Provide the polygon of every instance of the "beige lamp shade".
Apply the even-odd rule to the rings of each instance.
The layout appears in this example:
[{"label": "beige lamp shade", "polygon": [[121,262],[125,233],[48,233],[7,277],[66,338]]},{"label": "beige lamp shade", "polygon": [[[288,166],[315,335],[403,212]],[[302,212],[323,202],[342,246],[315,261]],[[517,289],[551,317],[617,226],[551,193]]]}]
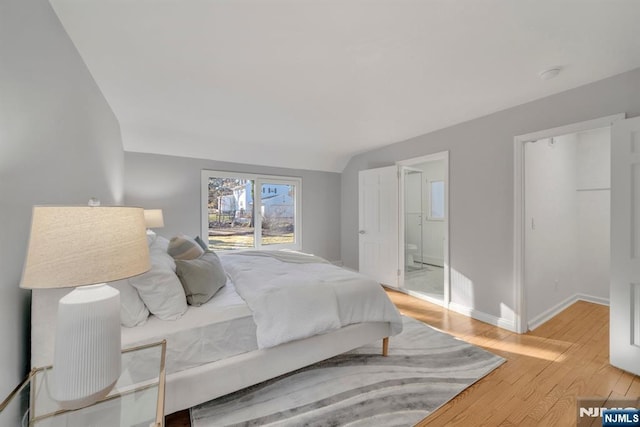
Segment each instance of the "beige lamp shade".
[{"label": "beige lamp shade", "polygon": [[163,213],[161,209],[144,209],[144,215],[147,228],[160,228],[164,227]]},{"label": "beige lamp shade", "polygon": [[142,208],[98,206],[94,207],[76,206],[34,206],[33,212],[30,239],[20,288],[46,288],[73,287],[114,281],[138,275],[150,269],[149,255],[145,229],[145,220]]}]

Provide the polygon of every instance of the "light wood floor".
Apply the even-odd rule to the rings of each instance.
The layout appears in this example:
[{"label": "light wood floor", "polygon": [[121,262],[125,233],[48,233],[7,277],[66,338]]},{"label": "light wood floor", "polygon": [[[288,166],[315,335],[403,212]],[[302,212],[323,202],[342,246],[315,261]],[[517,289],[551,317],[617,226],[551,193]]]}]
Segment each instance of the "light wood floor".
[{"label": "light wood floor", "polygon": [[[608,307],[579,301],[534,331],[523,335],[515,334],[443,309],[437,306],[394,291],[388,291],[389,296],[403,314],[413,317],[450,334],[504,357],[507,362],[422,421],[418,426],[574,426],[576,422],[576,397],[638,397],[640,393],[640,378],[610,366],[608,362],[609,312]],[[190,426],[188,410],[167,416],[166,427],[181,427]]]}]

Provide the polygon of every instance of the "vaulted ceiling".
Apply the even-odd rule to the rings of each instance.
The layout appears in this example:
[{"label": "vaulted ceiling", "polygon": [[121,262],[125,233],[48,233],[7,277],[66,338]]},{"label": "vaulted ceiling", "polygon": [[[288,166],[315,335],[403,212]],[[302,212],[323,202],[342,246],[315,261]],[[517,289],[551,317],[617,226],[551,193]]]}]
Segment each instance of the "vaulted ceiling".
[{"label": "vaulted ceiling", "polygon": [[[206,158],[243,163],[333,171],[341,171],[352,155],[396,142],[640,67],[640,0],[626,0],[51,0],[53,7],[120,122],[125,150]],[[553,66],[563,67],[556,79],[540,80],[537,73]]]}]

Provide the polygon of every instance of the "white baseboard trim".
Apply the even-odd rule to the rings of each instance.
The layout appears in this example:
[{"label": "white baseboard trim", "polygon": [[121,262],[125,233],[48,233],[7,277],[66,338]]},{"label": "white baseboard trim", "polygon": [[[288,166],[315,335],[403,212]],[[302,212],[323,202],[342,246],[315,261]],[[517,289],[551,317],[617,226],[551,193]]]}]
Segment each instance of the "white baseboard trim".
[{"label": "white baseboard trim", "polygon": [[582,300],[584,301],[602,305],[609,306],[610,302],[609,298],[605,298],[593,296],[585,294],[577,294],[578,296],[578,300]]},{"label": "white baseboard trim", "polygon": [[515,322],[512,320],[497,317],[460,304],[451,302],[449,305],[449,309],[456,312],[486,323],[517,333],[515,326]]},{"label": "white baseboard trim", "polygon": [[438,305],[442,307],[447,308],[446,305],[442,299],[434,298],[419,292],[415,292],[410,290],[403,290],[405,289],[401,290],[400,291],[416,298],[424,300],[436,305]]},{"label": "white baseboard trim", "polygon": [[579,300],[609,306],[609,299],[583,294],[575,294],[552,307],[530,320],[527,324],[528,330],[532,331],[534,330]]},{"label": "white baseboard trim", "polygon": [[544,311],[544,312],[527,322],[527,328],[532,331],[564,310],[573,304],[578,301],[578,296],[579,295],[575,294],[564,300],[552,307]]}]

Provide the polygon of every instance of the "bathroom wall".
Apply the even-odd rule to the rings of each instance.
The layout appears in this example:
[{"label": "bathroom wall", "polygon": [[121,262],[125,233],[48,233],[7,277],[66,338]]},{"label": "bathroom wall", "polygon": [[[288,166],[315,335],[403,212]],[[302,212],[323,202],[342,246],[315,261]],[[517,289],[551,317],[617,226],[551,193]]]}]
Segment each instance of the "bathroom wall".
[{"label": "bathroom wall", "polygon": [[[421,255],[423,251],[422,226],[424,215],[423,209],[424,189],[424,181],[422,173],[418,172],[414,173],[404,173],[404,190],[405,238],[405,264],[412,267],[412,261],[421,262]],[[414,170],[419,168],[410,167]]]},{"label": "bathroom wall", "polygon": [[444,253],[445,221],[430,218],[430,183],[433,181],[444,181],[446,165],[444,160],[438,160],[424,163],[418,166],[423,172],[423,189],[424,193],[423,202],[423,209],[424,213],[422,230],[423,234],[424,249],[423,254],[423,262],[434,265],[443,266],[444,262]]}]

